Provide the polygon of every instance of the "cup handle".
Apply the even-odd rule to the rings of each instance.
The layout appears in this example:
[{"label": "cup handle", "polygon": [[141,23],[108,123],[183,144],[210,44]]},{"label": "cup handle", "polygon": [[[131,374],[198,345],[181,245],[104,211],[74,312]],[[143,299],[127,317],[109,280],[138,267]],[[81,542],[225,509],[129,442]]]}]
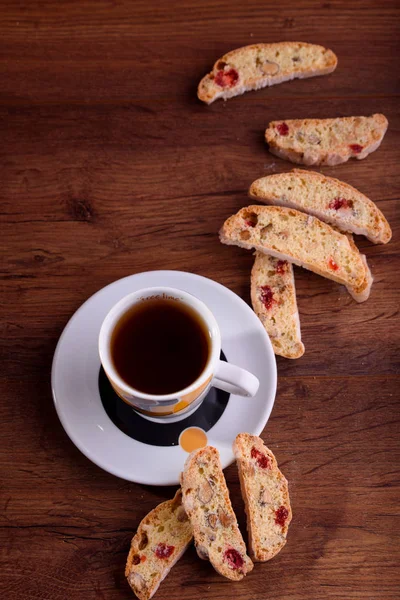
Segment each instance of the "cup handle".
[{"label": "cup handle", "polygon": [[217,388],[232,394],[247,397],[253,397],[257,393],[259,386],[259,381],[256,376],[244,369],[226,362],[219,360],[216,369],[215,374],[212,380],[212,385]]}]

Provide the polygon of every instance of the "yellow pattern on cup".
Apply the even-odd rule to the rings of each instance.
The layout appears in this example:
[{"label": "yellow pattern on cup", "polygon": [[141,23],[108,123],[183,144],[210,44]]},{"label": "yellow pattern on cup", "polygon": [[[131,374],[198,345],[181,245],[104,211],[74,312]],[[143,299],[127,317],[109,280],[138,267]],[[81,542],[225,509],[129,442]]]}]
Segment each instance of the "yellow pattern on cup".
[{"label": "yellow pattern on cup", "polygon": [[176,404],[173,408],[173,413],[178,413],[189,405],[189,402],[181,400],[181,401]]},{"label": "yellow pattern on cup", "polygon": [[[181,401],[179,404],[184,401],[187,405],[193,402],[207,387],[211,381],[213,375],[209,375],[211,376],[203,383],[197,388],[193,391],[185,395],[181,396]],[[177,412],[176,410],[173,412]]]}]

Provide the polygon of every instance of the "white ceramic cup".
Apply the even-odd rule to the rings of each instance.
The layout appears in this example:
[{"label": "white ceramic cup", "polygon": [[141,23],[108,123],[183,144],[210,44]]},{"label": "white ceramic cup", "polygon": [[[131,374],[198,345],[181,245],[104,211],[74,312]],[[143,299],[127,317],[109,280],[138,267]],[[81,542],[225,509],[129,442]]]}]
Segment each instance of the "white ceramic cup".
[{"label": "white ceramic cup", "polygon": [[[173,422],[187,417],[198,408],[212,386],[239,396],[252,397],[257,393],[259,382],[255,376],[246,370],[226,362],[220,360],[221,344],[221,337],[219,328],[215,318],[212,313],[205,304],[189,293],[177,289],[165,287],[154,287],[140,290],[124,297],[109,311],[102,324],[99,336],[99,349],[100,359],[105,372],[115,392],[126,402],[148,419],[160,422]],[[114,367],[111,355],[111,342],[113,331],[120,320],[135,304],[163,298],[180,302],[191,307],[200,317],[208,331],[211,340],[209,356],[203,371],[197,379],[184,389],[169,394],[161,395],[147,394],[133,388],[121,378]]]}]

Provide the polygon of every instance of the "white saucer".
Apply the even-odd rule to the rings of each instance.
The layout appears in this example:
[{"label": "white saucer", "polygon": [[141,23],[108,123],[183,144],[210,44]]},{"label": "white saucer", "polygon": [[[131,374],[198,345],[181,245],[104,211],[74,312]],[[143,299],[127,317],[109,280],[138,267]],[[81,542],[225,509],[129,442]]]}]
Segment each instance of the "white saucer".
[{"label": "white saucer", "polygon": [[[127,435],[111,419],[103,406],[105,381],[100,395],[99,383],[100,363],[98,352],[98,337],[101,324],[111,307],[125,295],[145,287],[164,286],[179,288],[196,296],[210,308],[217,320],[221,331],[223,351],[228,361],[249,370],[260,379],[260,387],[256,397],[250,399],[231,395],[228,402],[217,399],[223,411],[215,423],[209,422],[210,429],[205,428],[208,442],[219,450],[223,469],[233,461],[232,443],[237,433],[244,431],[258,435],[265,427],[274,403],[277,379],[275,358],[270,341],[261,323],[248,305],[229,289],[207,278],[179,271],[152,271],[129,276],[107,286],[88,299],[72,317],[62,333],[55,352],[52,369],[52,390],[57,413],[66,432],[77,447],[94,463],[108,472],[127,480],[150,485],[173,485],[178,483],[181,470],[188,455],[178,443],[163,441],[163,445],[156,445],[164,435],[162,428],[174,426],[154,424],[144,420],[145,428],[154,427],[150,434],[158,442],[144,443]],[[133,431],[140,416],[124,404],[125,410],[132,411]],[[185,420],[173,425],[183,430],[189,426]],[[189,419],[199,419],[203,404]],[[140,436],[143,430],[141,422],[138,426]],[[196,420],[189,423],[196,426]]]}]

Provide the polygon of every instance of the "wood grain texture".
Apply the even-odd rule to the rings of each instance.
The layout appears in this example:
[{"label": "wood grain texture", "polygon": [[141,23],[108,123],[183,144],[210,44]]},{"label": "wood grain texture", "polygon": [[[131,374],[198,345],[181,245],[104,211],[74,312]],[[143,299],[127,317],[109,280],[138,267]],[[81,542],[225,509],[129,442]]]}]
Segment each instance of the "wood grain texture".
[{"label": "wood grain texture", "polygon": [[[393,239],[388,246],[375,246],[359,238],[375,278],[370,300],[358,306],[341,286],[296,268],[296,282],[306,354],[296,362],[278,358],[278,393],[272,416],[263,434],[289,481],[294,515],[285,549],[270,563],[258,566],[241,584],[225,581],[190,550],[167,577],[156,598],[182,599],[297,600],[396,600],[400,586],[398,509],[400,453],[399,440],[399,298],[400,187],[398,174],[400,135],[398,63],[400,10],[397,2],[283,0],[278,3],[230,0],[148,2],[123,0],[38,2],[0,0],[0,55],[1,293],[2,315],[1,327],[0,454],[0,595],[3,600],[120,600],[133,597],[122,575],[130,540],[141,518],[159,502],[172,496],[174,489],[137,486],[103,472],[81,455],[64,433],[53,408],[49,379],[52,356],[58,338],[70,315],[96,290],[120,277],[150,269],[180,269],[212,277],[248,300],[252,253],[220,245],[216,234],[225,218],[249,202],[246,195],[250,183],[258,177],[293,167],[269,154],[262,139],[266,125],[273,119],[385,113],[390,125],[381,148],[367,159],[320,170],[354,185],[378,203],[393,227]],[[196,100],[197,82],[226,51],[249,42],[299,40],[330,46],[340,58],[337,71],[330,76],[288,83],[206,107]],[[236,469],[225,472],[241,525],[245,525]]]}]

